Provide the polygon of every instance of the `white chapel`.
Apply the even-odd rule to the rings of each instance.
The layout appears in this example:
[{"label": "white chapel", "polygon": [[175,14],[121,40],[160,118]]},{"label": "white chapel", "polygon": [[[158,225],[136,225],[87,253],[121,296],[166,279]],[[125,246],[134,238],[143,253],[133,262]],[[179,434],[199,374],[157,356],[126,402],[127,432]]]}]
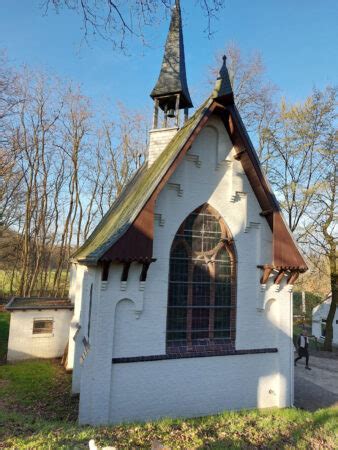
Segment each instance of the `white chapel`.
[{"label": "white chapel", "polygon": [[292,406],[293,399],[292,288],[297,278],[307,267],[282,216],[280,208],[265,176],[235,104],[225,58],[212,93],[190,118],[188,112],[192,106],[186,76],[180,5],[177,0],[173,11],[159,78],[151,94],[154,104],[153,124],[150,133],[148,159],[137,172],[88,239],[74,255],[70,295],[75,308],[70,328],[68,368],[73,370],[73,392],[80,395],[79,420],[81,424],[103,424],[149,420],[164,417],[197,417],[232,409]]}]

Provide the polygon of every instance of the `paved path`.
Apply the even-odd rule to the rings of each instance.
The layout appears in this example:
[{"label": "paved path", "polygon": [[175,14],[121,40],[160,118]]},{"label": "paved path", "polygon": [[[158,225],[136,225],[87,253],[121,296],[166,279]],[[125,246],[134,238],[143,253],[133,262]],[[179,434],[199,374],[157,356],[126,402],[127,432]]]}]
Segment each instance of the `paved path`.
[{"label": "paved path", "polygon": [[338,359],[318,357],[310,355],[310,360],[309,364],[312,369],[311,371],[305,370],[305,359],[298,361],[295,370],[295,406],[301,408],[312,411],[320,408],[332,406],[338,406]]}]

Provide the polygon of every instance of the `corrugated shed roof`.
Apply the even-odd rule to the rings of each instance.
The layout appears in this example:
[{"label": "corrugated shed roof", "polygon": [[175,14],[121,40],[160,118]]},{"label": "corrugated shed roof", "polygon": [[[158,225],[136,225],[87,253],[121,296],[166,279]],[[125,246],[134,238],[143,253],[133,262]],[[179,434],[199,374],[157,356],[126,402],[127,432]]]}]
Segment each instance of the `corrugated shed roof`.
[{"label": "corrugated shed roof", "polygon": [[75,307],[68,298],[61,298],[39,297],[13,297],[6,306],[7,311],[19,310],[40,309],[72,309]]}]

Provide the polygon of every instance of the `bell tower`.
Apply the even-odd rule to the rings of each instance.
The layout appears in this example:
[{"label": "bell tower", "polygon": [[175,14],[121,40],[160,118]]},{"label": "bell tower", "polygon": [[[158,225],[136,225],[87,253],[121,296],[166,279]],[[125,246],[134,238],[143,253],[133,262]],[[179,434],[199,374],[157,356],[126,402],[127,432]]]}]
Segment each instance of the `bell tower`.
[{"label": "bell tower", "polygon": [[186,76],[185,60],[183,36],[180,4],[179,0],[176,0],[172,13],[170,26],[166,42],[162,65],[158,79],[150,95],[154,101],[154,110],[152,128],[150,132],[148,164],[152,164],[157,157],[170,141],[180,127],[180,111],[184,109],[184,121],[188,120],[188,110],[193,106],[190,96]]},{"label": "bell tower", "polygon": [[158,128],[158,115],[159,109],[163,111],[164,115],[163,125],[166,127],[168,118],[175,118],[177,127],[179,124],[179,110],[184,109],[186,118],[188,114],[188,109],[193,106],[189,93],[186,76],[185,60],[181,13],[179,0],[176,0],[172,13],[171,21],[166,43],[161,69],[158,80],[154,88],[150,94],[154,101],[154,119],[153,128]]},{"label": "bell tower", "polygon": [[168,125],[168,119],[175,119],[176,126],[179,127],[179,111],[183,108],[186,119],[188,115],[188,109],[193,106],[189,93],[186,76],[184,47],[181,15],[180,4],[179,0],[176,0],[172,13],[171,21],[169,31],[166,42],[164,55],[160,72],[156,85],[150,94],[154,101],[154,108],[153,129],[159,128],[159,110],[163,110],[163,118],[162,127],[166,128]]}]

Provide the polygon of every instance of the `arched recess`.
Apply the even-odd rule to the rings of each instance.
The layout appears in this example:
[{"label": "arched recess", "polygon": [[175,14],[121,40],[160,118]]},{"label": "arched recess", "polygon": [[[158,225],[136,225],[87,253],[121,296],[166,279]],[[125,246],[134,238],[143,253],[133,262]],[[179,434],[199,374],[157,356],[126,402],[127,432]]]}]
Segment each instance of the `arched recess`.
[{"label": "arched recess", "polygon": [[135,312],[135,305],[134,301],[128,298],[125,298],[118,301],[115,308],[113,343],[113,348],[112,357],[114,358],[134,355],[137,344],[137,338],[134,334]]},{"label": "arched recess", "polygon": [[236,253],[232,234],[220,214],[208,204],[204,204],[189,214],[180,226],[174,238],[170,253],[166,343],[167,347],[167,353],[197,352],[233,349],[235,344],[236,306]]},{"label": "arched recess", "polygon": [[203,142],[203,147],[207,152],[208,156],[207,154],[208,159],[213,158],[216,165],[219,161],[219,132],[217,128],[215,126],[211,125],[207,125],[204,129],[201,134],[201,138],[206,142]]}]

